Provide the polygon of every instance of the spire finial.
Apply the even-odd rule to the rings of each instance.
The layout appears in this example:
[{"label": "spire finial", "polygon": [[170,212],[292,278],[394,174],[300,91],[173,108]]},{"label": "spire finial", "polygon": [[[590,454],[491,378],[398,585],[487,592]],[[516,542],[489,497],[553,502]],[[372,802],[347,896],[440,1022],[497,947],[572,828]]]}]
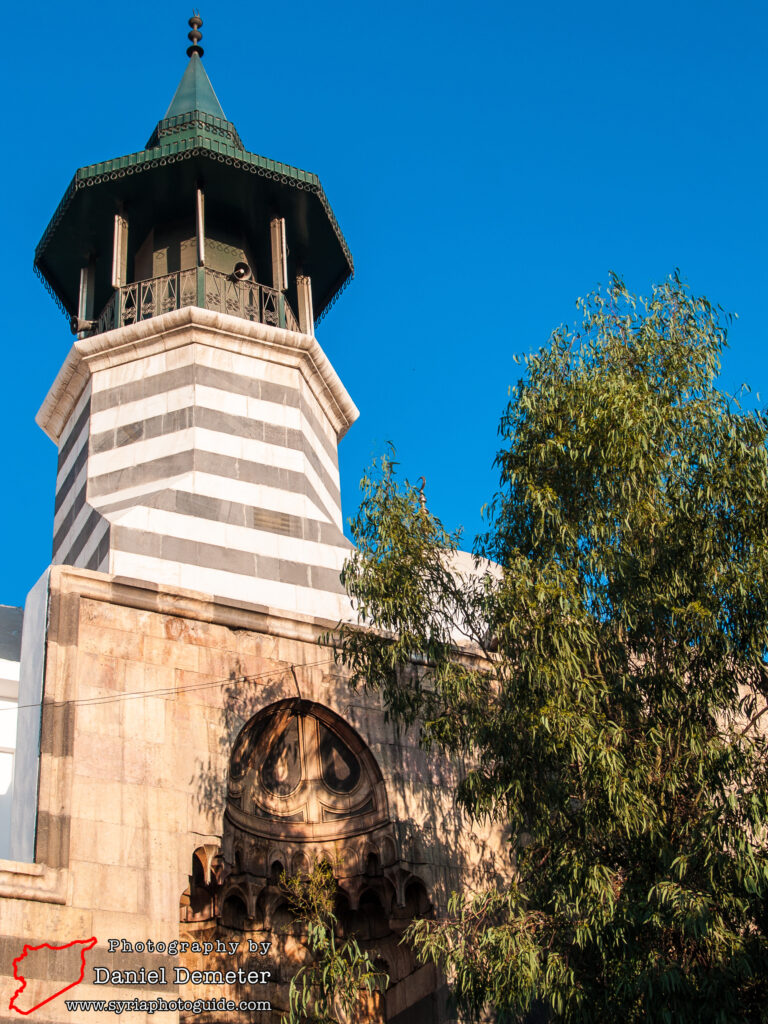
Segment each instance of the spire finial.
[{"label": "spire finial", "polygon": [[424,491],[426,484],[426,480],[424,476],[422,476],[418,479],[421,481],[421,485],[419,488],[419,499],[421,507],[421,512],[425,515],[427,511],[426,504],[426,499]]},{"label": "spire finial", "polygon": [[199,11],[193,10],[193,14],[188,23],[190,26],[191,30],[187,35],[192,44],[187,50],[187,56],[191,58],[193,54],[197,54],[200,58],[203,56],[204,50],[199,44],[203,34],[199,31],[203,24],[203,20],[200,16]]}]

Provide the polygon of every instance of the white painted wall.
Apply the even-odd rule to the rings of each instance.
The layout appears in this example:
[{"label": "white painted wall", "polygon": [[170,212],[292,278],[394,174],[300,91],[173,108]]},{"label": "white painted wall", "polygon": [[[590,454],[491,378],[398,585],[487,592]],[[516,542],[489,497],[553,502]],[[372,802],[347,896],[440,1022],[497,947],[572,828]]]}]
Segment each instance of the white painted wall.
[{"label": "white painted wall", "polygon": [[19,670],[19,662],[0,657],[0,859],[8,858],[10,854],[10,837],[15,753],[16,745]]},{"label": "white painted wall", "polygon": [[46,569],[28,595],[25,603],[19,678],[19,704],[9,851],[10,860],[34,863],[34,849],[37,818],[37,803],[40,749],[41,706],[44,675],[48,612],[48,592],[50,569]]}]

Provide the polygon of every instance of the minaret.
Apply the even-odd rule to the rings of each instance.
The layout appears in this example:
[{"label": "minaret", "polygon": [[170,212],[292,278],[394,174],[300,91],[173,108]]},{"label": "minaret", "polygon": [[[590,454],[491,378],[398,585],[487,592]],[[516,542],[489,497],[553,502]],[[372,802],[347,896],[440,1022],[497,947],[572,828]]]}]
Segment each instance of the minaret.
[{"label": "minaret", "polygon": [[352,257],[316,175],[246,152],[234,126],[225,116],[202,63],[201,18],[192,17],[188,63],[170,106],[142,151],[78,169],[37,248],[34,266],[70,320],[76,339],[39,413],[36,421],[59,447],[52,562],[209,594],[238,603],[335,620],[349,612],[338,574],[350,546],[342,534],[337,444],[359,413],[314,336],[314,322],[332,303],[353,273]]}]

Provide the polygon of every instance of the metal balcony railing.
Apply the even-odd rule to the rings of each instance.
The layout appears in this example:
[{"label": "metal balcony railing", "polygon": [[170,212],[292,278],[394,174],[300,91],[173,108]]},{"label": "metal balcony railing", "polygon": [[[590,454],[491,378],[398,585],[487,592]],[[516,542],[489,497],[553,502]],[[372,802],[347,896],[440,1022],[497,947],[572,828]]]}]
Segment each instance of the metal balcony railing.
[{"label": "metal balcony railing", "polygon": [[278,291],[254,281],[237,280],[226,274],[207,268],[201,268],[176,272],[150,279],[135,282],[116,289],[97,320],[96,332],[100,333],[131,324],[186,306],[198,306],[249,320],[281,327],[298,332],[298,322],[284,295]]}]

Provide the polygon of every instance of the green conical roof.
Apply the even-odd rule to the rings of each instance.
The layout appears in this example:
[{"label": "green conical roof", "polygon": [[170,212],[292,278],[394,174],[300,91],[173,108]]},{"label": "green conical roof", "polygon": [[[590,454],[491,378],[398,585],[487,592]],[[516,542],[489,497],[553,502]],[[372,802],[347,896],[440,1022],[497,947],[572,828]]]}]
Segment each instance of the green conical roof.
[{"label": "green conical roof", "polygon": [[167,137],[181,138],[202,133],[217,139],[225,138],[239,149],[244,148],[234,125],[228,121],[202,63],[200,55],[191,47],[190,58],[171,102],[163,118],[157,125],[146,145],[147,149],[155,148]]},{"label": "green conical roof", "polygon": [[193,53],[191,57],[169,107],[164,116],[164,120],[195,111],[201,111],[226,121],[225,115],[202,63],[201,58],[197,53]]},{"label": "green conical roof", "polygon": [[191,21],[189,59],[166,114],[156,126],[143,150],[78,169],[36,248],[34,266],[66,313],[73,314],[78,310],[81,267],[95,263],[94,310],[102,310],[113,294],[111,265],[115,209],[130,209],[131,261],[135,248],[157,224],[180,222],[189,215],[197,188],[205,188],[207,216],[225,225],[236,224],[250,241],[257,266],[271,267],[268,221],[277,214],[285,218],[287,235],[291,238],[288,301],[296,302],[296,273],[310,277],[316,321],[331,304],[354,272],[351,254],[320,182],[315,174],[247,152],[234,125],[226,118],[200,58],[198,26]]}]

